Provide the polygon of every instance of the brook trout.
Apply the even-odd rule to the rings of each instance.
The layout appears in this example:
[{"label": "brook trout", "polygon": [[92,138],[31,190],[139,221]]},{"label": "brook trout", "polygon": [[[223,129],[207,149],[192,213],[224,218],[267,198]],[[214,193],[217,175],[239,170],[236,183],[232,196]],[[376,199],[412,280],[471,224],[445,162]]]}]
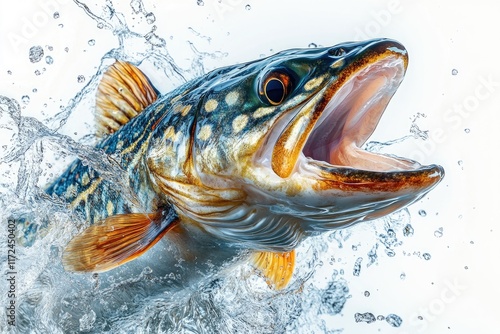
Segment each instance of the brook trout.
[{"label": "brook trout", "polygon": [[97,147],[115,158],[128,177],[123,181],[137,200],[130,200],[119,185],[106,179],[90,166],[76,160],[47,190],[48,194],[62,198],[86,219],[89,227],[70,241],[62,255],[65,270],[81,272],[104,272],[139,257],[166,235],[194,233],[208,239],[223,242],[233,248],[249,250],[254,264],[276,289],[285,288],[293,274],[296,248],[305,237],[378,218],[400,209],[418,200],[439,183],[445,173],[439,165],[423,166],[409,159],[369,152],[361,149],[375,129],[387,105],[403,79],[408,65],[408,53],[400,43],[386,38],[361,42],[351,42],[325,48],[287,50],[264,59],[215,70],[161,96],[141,71],[132,64],[118,61],[109,68],[98,87],[96,117],[98,131],[104,138]]}]

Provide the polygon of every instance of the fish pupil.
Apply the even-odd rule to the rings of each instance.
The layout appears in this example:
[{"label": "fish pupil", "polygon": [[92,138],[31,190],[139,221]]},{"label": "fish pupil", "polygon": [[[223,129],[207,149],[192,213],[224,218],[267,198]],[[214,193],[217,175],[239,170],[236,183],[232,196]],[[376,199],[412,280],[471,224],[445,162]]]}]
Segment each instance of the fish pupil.
[{"label": "fish pupil", "polygon": [[276,78],[271,78],[267,83],[265,88],[265,92],[266,96],[270,103],[275,105],[281,103],[283,100],[285,96],[285,87],[282,81]]}]

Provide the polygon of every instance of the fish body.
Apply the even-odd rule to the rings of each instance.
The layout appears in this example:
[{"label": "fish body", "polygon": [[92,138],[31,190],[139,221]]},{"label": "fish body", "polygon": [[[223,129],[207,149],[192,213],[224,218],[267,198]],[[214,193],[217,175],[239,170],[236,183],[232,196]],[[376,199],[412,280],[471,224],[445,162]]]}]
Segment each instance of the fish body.
[{"label": "fish body", "polygon": [[113,158],[123,171],[118,184],[110,181],[92,167],[77,161],[46,190],[48,194],[64,198],[90,225],[85,231],[69,243],[62,262],[69,271],[106,271],[137,257],[168,234],[192,233],[223,242],[230,247],[255,251],[254,263],[277,288],[286,286],[292,274],[296,247],[305,237],[384,216],[418,200],[442,179],[445,171],[438,165],[423,166],[408,159],[363,151],[361,147],[373,132],[384,110],[404,77],[408,62],[407,50],[396,41],[380,39],[363,42],[352,42],[325,48],[288,50],[264,59],[219,69],[190,82],[167,94],[158,96],[156,91],[134,66],[118,62],[104,76],[97,98],[97,122],[100,132],[108,135],[97,147]]}]

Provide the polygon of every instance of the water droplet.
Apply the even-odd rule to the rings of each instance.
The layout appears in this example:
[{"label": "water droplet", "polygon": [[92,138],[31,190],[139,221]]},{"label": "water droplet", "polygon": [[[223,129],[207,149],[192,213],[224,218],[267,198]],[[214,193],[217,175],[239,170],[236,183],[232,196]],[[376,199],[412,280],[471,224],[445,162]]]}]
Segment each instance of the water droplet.
[{"label": "water droplet", "polygon": [[364,294],[365,297],[369,297],[370,296],[370,292],[369,291],[365,291]]},{"label": "water droplet", "polygon": [[21,99],[24,104],[28,104],[30,101],[30,99],[28,95],[23,95]]},{"label": "water droplet", "polygon": [[441,238],[443,235],[443,229],[441,226],[439,229],[434,232],[434,236],[438,238]]},{"label": "water droplet", "polygon": [[35,72],[35,75],[39,76],[41,73],[39,70],[35,70],[34,74]]},{"label": "water droplet", "polygon": [[459,166],[462,166],[463,165],[463,161],[461,160],[459,160],[458,163]]},{"label": "water droplet", "polygon": [[202,0],[197,0],[197,5],[200,6],[204,6],[204,1]]},{"label": "water droplet", "polygon": [[53,18],[56,19],[58,19],[60,16],[59,12],[54,12],[53,14]]},{"label": "water droplet", "polygon": [[100,21],[97,25],[98,30],[99,29],[103,29],[104,28],[104,24],[101,22]]},{"label": "water droplet", "polygon": [[470,129],[468,128],[466,128],[464,129],[465,133],[470,133]]},{"label": "water droplet", "polygon": [[353,275],[355,276],[359,276],[361,268],[361,263],[363,259],[362,257],[359,257],[356,261],[354,265],[353,271]]},{"label": "water droplet", "polygon": [[46,46],[49,51],[53,51],[53,47],[51,46]]},{"label": "water droplet", "polygon": [[29,51],[29,58],[32,63],[34,63],[39,62],[42,58],[44,54],[43,48],[42,47],[38,45],[39,46],[32,46]]},{"label": "water droplet", "polygon": [[8,69],[7,74],[12,75],[12,71],[10,69],[9,71]]},{"label": "water droplet", "polygon": [[463,217],[463,215],[459,215],[458,218],[458,219],[462,219]]},{"label": "water droplet", "polygon": [[50,65],[53,64],[53,58],[50,56],[46,56],[45,59],[46,63]]},{"label": "water droplet", "polygon": [[355,321],[358,322],[362,322],[371,323],[375,321],[376,321],[376,319],[374,315],[371,313],[368,312],[364,313],[356,313],[355,316]]},{"label": "water droplet", "polygon": [[393,327],[400,327],[402,323],[402,319],[397,315],[393,314],[388,314],[390,315],[387,315],[385,320]]},{"label": "water droplet", "polygon": [[378,315],[377,318],[377,320],[381,321],[385,320],[385,317],[382,315]]},{"label": "water droplet", "polygon": [[344,273],[344,269],[340,269],[339,273],[340,275],[344,275],[345,271]]},{"label": "water droplet", "polygon": [[33,88],[32,91],[34,93],[38,92],[37,91],[37,88]]},{"label": "water droplet", "polygon": [[423,320],[423,317],[422,316],[418,316],[419,321],[420,320]]},{"label": "water droplet", "polygon": [[353,251],[357,251],[357,249],[358,249],[356,245],[352,245],[352,249]]},{"label": "water droplet", "polygon": [[58,25],[58,27],[63,28],[64,26],[62,23]]},{"label": "water droplet", "polygon": [[425,210],[419,210],[418,213],[421,217],[425,217],[427,214]]},{"label": "water droplet", "polygon": [[385,251],[387,255],[387,256],[391,257],[394,257],[396,255],[395,251],[389,248],[386,248]]},{"label": "water droplet", "polygon": [[251,7],[248,3],[245,7],[246,10],[251,10]]},{"label": "water droplet", "polygon": [[406,237],[412,236],[414,234],[414,230],[411,224],[407,224],[404,228],[403,231],[403,235]]},{"label": "water droplet", "polygon": [[464,269],[467,270],[468,270],[468,266],[464,266]]},{"label": "water droplet", "polygon": [[431,259],[431,255],[428,253],[423,253],[422,256],[425,260],[429,260]]},{"label": "water droplet", "polygon": [[406,278],[406,274],[404,272],[400,274],[400,279],[403,280]]},{"label": "water droplet", "polygon": [[380,243],[376,243],[367,254],[369,261],[367,265],[367,267],[372,265],[373,264],[377,262],[377,258],[378,258],[377,252],[379,244]]},{"label": "water droplet", "polygon": [[85,81],[85,77],[83,75],[79,75],[77,78],[78,83],[83,83]]},{"label": "water droplet", "polygon": [[310,48],[316,48],[317,46],[317,44],[312,42],[307,46]]},{"label": "water droplet", "polygon": [[153,24],[156,20],[154,13],[151,12],[146,15],[146,22],[149,24]]},{"label": "water droplet", "polygon": [[456,69],[452,69],[452,73],[451,71],[452,75],[457,75],[458,74],[458,70]]},{"label": "water droplet", "polygon": [[69,47],[65,47],[64,50],[65,52],[69,52]]},{"label": "water droplet", "polygon": [[474,241],[470,241],[470,244],[474,244]]},{"label": "water droplet", "polygon": [[89,47],[90,46],[94,46],[95,44],[95,40],[94,39],[90,39],[88,42]]}]

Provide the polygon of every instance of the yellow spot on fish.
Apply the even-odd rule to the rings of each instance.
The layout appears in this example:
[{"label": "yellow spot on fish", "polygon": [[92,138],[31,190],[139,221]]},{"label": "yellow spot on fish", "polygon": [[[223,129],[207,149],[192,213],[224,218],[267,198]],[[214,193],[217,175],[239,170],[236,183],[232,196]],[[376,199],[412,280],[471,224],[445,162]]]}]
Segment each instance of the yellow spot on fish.
[{"label": "yellow spot on fish", "polygon": [[218,106],[218,102],[214,99],[209,99],[205,104],[205,108],[206,112],[210,112],[214,111],[217,107]]},{"label": "yellow spot on fish", "polygon": [[204,125],[200,130],[197,136],[197,138],[204,141],[211,137],[211,133],[212,135],[212,130],[210,125]]},{"label": "yellow spot on fish", "polygon": [[165,131],[164,135],[164,139],[174,141],[175,134],[175,130],[173,126],[169,126]]},{"label": "yellow spot on fish", "polygon": [[239,115],[234,119],[232,124],[233,130],[234,133],[236,134],[240,132],[247,124],[249,119],[247,115]]},{"label": "yellow spot on fish", "polygon": [[88,173],[86,173],[88,172],[84,173],[81,179],[81,185],[84,186],[89,185],[87,184],[91,181],[90,180]]},{"label": "yellow spot on fish", "polygon": [[[96,178],[98,179],[93,180],[88,189],[84,191],[79,193],[77,197],[71,202],[71,207],[73,208],[77,206],[82,200],[86,202],[87,200],[88,195],[93,193],[101,182],[103,180],[100,178]],[[87,213],[88,217],[89,213]],[[87,208],[85,209],[88,209],[88,205]]]},{"label": "yellow spot on fish", "polygon": [[108,216],[112,216],[113,215],[114,207],[113,203],[110,201],[108,201],[106,207],[107,212]]},{"label": "yellow spot on fish", "polygon": [[323,76],[319,76],[321,77],[317,77],[310,80],[304,85],[304,89],[307,91],[309,91],[316,88],[317,87],[323,82],[325,77]]},{"label": "yellow spot on fish", "polygon": [[225,98],[225,101],[228,106],[230,106],[234,105],[237,101],[239,97],[239,93],[235,91],[231,91],[233,92],[228,93]]},{"label": "yellow spot on fish", "polygon": [[180,94],[178,95],[171,100],[171,103],[174,103],[178,101],[183,95],[184,94]]},{"label": "yellow spot on fish", "polygon": [[331,65],[329,66],[334,69],[342,66],[345,64],[345,60],[344,59],[340,59],[338,60]]},{"label": "yellow spot on fish", "polygon": [[173,112],[175,113],[179,113],[181,112],[183,107],[185,107],[181,104],[174,104],[173,107]]},{"label": "yellow spot on fish", "polygon": [[257,119],[258,118],[265,116],[275,111],[276,108],[274,107],[260,107],[254,112],[253,117]]},{"label": "yellow spot on fish", "polygon": [[186,116],[188,114],[192,107],[192,105],[187,105],[189,106],[184,106],[182,110],[181,109],[181,114],[182,116]]},{"label": "yellow spot on fish", "polygon": [[[165,131],[164,135],[164,139],[166,140],[170,140],[172,142],[177,142],[181,140],[183,135],[183,134],[181,131],[175,132],[175,130],[174,126],[169,126]],[[163,146],[163,144],[161,144],[159,145]]]},{"label": "yellow spot on fish", "polygon": [[174,113],[181,113],[182,116],[186,116],[188,114],[192,107],[192,105],[187,105],[187,106],[180,104],[175,104],[173,108]]}]

